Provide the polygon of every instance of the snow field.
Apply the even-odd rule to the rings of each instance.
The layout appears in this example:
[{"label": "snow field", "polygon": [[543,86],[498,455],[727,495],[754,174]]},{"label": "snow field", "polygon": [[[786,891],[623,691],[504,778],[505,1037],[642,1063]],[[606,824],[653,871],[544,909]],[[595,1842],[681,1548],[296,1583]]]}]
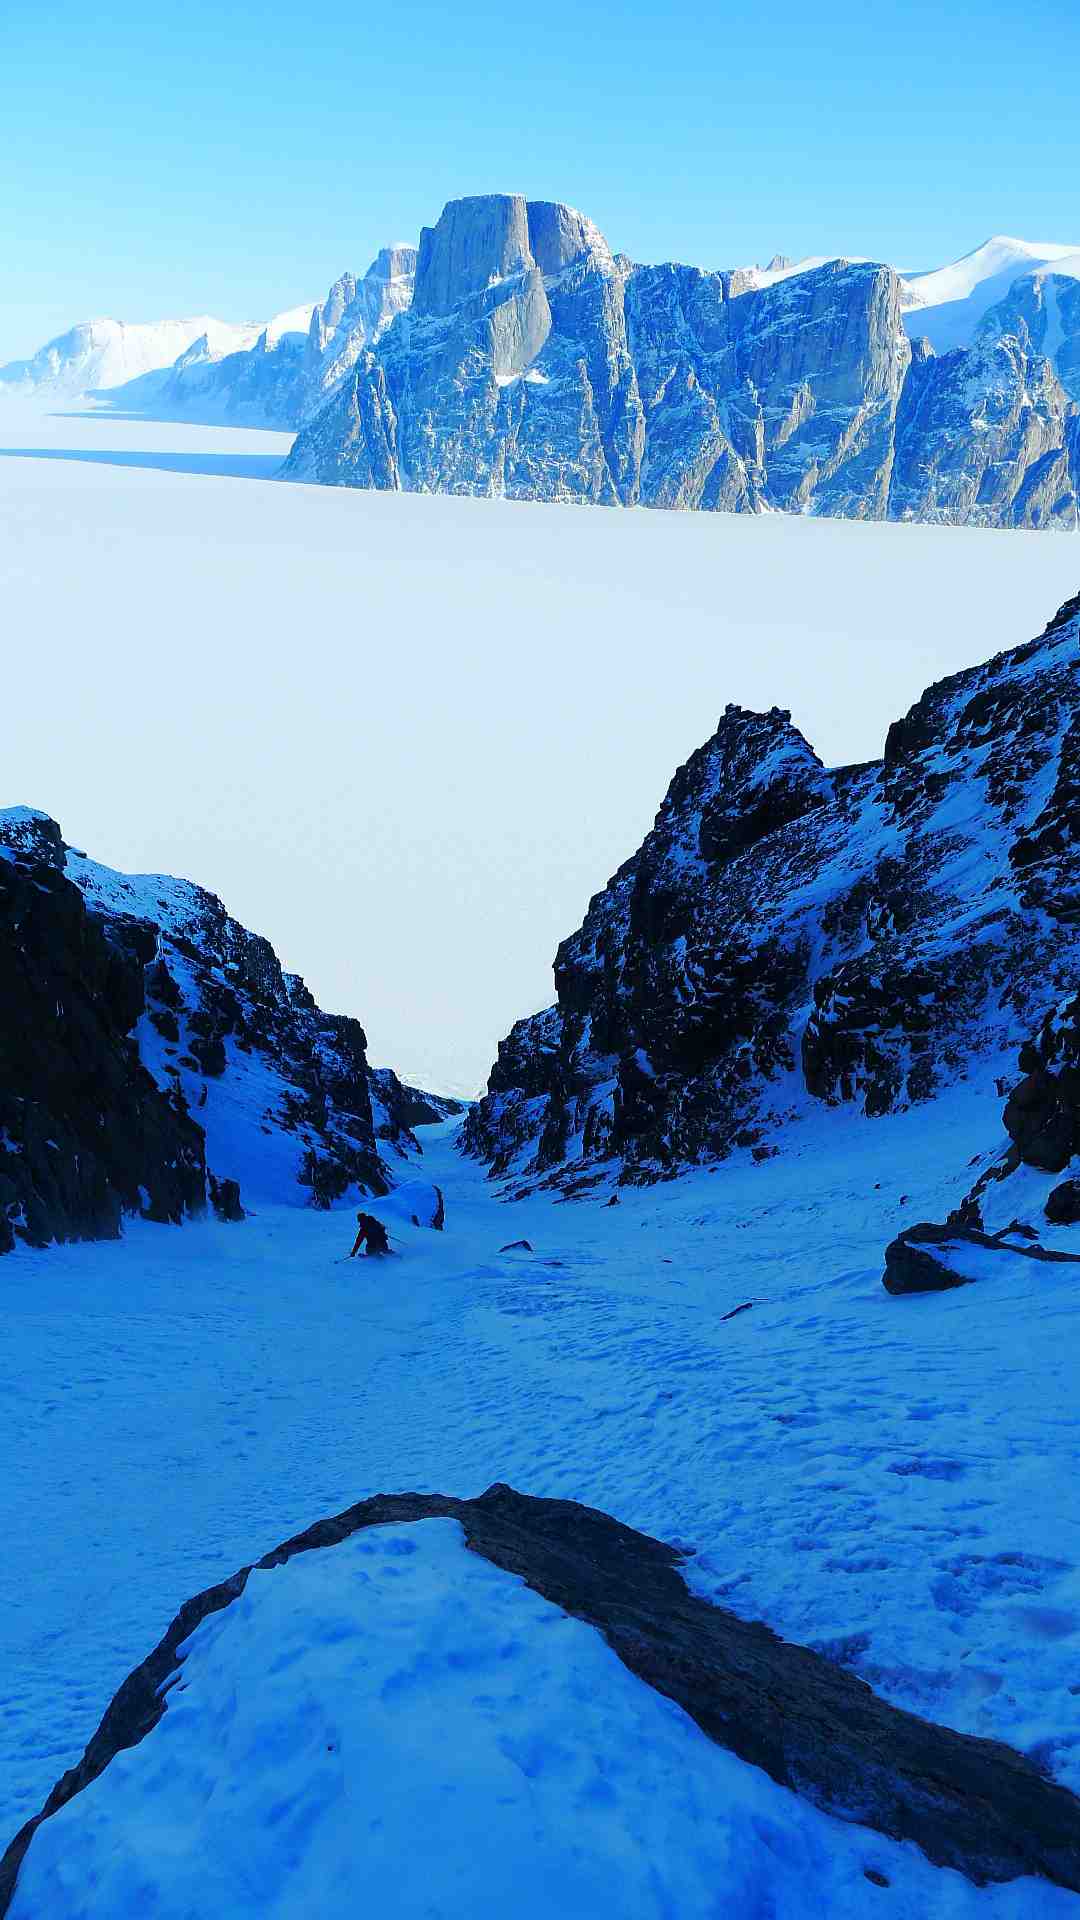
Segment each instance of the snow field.
[{"label": "snow field", "polygon": [[[17,1367],[0,1378],[3,1509],[0,1826],[13,1832],[82,1749],[112,1694],[185,1599],[319,1518],[374,1492],[412,1488],[472,1496],[497,1479],[531,1493],[576,1498],[697,1551],[687,1574],[698,1591],[851,1664],[888,1698],[925,1716],[1032,1751],[1063,1782],[1080,1788],[1076,1666],[1080,1637],[1080,1523],[1073,1494],[1080,1457],[1075,1381],[1076,1269],[1006,1258],[974,1286],[946,1295],[894,1301],[881,1288],[882,1248],[903,1223],[944,1214],[975,1177],[967,1161],[997,1145],[1000,1104],[988,1079],[910,1113],[870,1123],[826,1111],[789,1131],[784,1156],[758,1167],[747,1159],[646,1192],[624,1191],[619,1208],[538,1198],[502,1207],[478,1167],[456,1156],[452,1125],[426,1130],[420,1174],[445,1190],[448,1226],[442,1235],[390,1220],[399,1260],[348,1262],[353,1208],[325,1215],[267,1207],[241,1226],[131,1227],[123,1243],[13,1254],[0,1265],[0,1301]],[[523,1236],[536,1253],[498,1251]]]},{"label": "snow field", "polygon": [[270,484],[290,436],[5,406],[0,408],[0,580],[12,633],[4,689],[13,711],[48,716],[45,724],[10,731],[0,803],[42,806],[93,857],[128,873],[184,873],[218,894],[242,923],[264,934],[324,1007],[356,1012],[368,1032],[370,1055],[423,1084],[476,1093],[514,1020],[551,1001],[551,957],[594,893],[642,841],[676,767],[711,734],[726,703],[785,708],[827,764],[880,755],[888,725],[935,679],[1030,637],[1077,588],[1079,546],[1069,535],[745,516],[612,510]]}]

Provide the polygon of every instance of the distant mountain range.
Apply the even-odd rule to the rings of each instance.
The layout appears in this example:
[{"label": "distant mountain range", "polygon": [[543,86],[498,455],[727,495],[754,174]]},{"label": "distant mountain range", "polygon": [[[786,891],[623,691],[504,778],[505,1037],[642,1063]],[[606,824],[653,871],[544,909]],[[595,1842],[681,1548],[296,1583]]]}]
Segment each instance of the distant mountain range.
[{"label": "distant mountain range", "polygon": [[322,304],[295,309],[262,327],[234,327],[204,319],[133,326],[92,321],[0,372],[0,392],[106,395],[109,404],[172,417],[300,429],[284,475],[327,484],[552,500],[1072,529],[1080,523],[1080,247],[997,236],[950,266],[909,273],[876,261],[817,258],[711,271],[682,265],[642,266],[614,253],[591,220],[564,205],[493,194],[452,202],[418,245],[385,248],[364,276],[343,275]]}]

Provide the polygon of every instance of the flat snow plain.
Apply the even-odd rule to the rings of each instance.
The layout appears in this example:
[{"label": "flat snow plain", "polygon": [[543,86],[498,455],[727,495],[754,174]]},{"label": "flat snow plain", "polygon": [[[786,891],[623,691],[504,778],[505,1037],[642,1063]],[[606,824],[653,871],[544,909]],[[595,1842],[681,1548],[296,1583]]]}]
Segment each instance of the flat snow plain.
[{"label": "flat snow plain", "polygon": [[[397,1228],[400,1262],[346,1263],[352,1216],[264,1206],[242,1226],[132,1227],[122,1244],[15,1253],[0,1264],[8,1348],[19,1360],[0,1385],[4,1460],[0,1602],[4,1738],[0,1828],[14,1829],[80,1751],[116,1686],[157,1639],[182,1600],[311,1522],[377,1490],[430,1489],[469,1495],[500,1479],[531,1492],[578,1498],[696,1551],[689,1578],[705,1594],[851,1664],[888,1697],[929,1717],[1033,1751],[1063,1780],[1080,1787],[1075,1665],[1080,1639],[1080,1532],[1074,1495],[1079,1462],[1072,1271],[1007,1257],[975,1285],[948,1295],[894,1301],[880,1286],[882,1246],[903,1222],[942,1215],[972,1178],[967,1161],[997,1144],[1000,1103],[988,1081],[946,1094],[933,1108],[872,1122],[821,1112],[788,1132],[783,1156],[759,1167],[746,1157],[653,1191],[562,1205],[545,1196],[502,1206],[479,1169],[456,1154],[452,1126],[425,1131],[424,1173],[447,1191],[446,1234]],[[1080,1911],[1071,1895],[1014,1889],[979,1896],[985,1916]],[[720,1316],[749,1299],[754,1308],[725,1323]],[[498,1251],[525,1236],[535,1253]],[[775,1913],[802,1914],[785,1895]]]},{"label": "flat snow plain", "polygon": [[92,856],[126,872],[181,872],[218,892],[238,919],[272,939],[287,966],[304,973],[321,1004],[361,1015],[376,1059],[444,1090],[476,1091],[512,1021],[551,1000],[550,960],[596,890],[643,839],[675,768],[711,733],[726,702],[787,708],[821,756],[834,765],[879,755],[887,728],[933,679],[1031,637],[1079,584],[1080,543],[1075,536],[552,506],[322,489],[271,482],[289,436],[28,408],[0,406],[0,579],[5,620],[4,703],[21,721],[5,734],[3,803],[44,807]]}]

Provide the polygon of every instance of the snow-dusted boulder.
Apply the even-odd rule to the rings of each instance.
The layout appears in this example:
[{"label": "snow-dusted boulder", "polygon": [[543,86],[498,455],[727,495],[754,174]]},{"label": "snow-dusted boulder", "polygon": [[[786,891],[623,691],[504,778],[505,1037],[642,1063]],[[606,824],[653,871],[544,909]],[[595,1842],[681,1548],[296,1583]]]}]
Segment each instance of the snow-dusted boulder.
[{"label": "snow-dusted boulder", "polygon": [[1046,1249],[1030,1238],[1022,1226],[998,1235],[989,1235],[958,1220],[942,1225],[921,1222],[902,1232],[886,1249],[883,1285],[893,1295],[942,1292],[968,1285],[1003,1271],[1003,1261],[1032,1260],[1055,1264],[1080,1264],[1080,1254]]},{"label": "snow-dusted boulder", "polygon": [[607,1911],[641,1920],[706,1920],[719,1912],[801,1920],[813,1909],[839,1920],[863,1920],[884,1887],[902,1912],[943,1920],[1067,1920],[1080,1890],[1080,1802],[1021,1755],[893,1709],[845,1669],[691,1593],[679,1573],[680,1553],[590,1508],[493,1487],[477,1501],[411,1494],[375,1497],[315,1527],[186,1604],[156,1649],[120,1688],[85,1754],[0,1860],[0,1913],[10,1919],[179,1920],[196,1912],[223,1916],[383,1914],[500,1920],[511,1910],[546,1920]]},{"label": "snow-dusted boulder", "polygon": [[440,1231],[444,1229],[446,1217],[444,1195],[438,1185],[420,1180],[412,1180],[399,1183],[371,1209],[387,1223],[396,1221],[409,1226]]}]

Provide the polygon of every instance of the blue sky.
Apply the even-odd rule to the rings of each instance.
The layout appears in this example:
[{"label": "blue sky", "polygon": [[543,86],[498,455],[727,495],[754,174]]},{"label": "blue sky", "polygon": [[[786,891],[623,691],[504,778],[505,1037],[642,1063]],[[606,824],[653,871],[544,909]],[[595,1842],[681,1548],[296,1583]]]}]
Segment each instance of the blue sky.
[{"label": "blue sky", "polygon": [[1080,13],[1073,0],[968,0],[826,0],[718,7],[558,0],[530,10],[480,0],[314,11],[278,0],[146,5],[117,0],[101,12],[64,0],[47,10],[0,3],[0,117],[9,164],[0,180],[0,361],[31,350],[75,319],[106,313],[129,320],[206,311],[231,319],[256,318],[321,294],[341,270],[363,268],[384,240],[413,237],[450,196],[502,189],[574,202],[595,218],[615,247],[642,259],[679,258],[718,267],[785,253],[845,251],[927,268],[969,250],[993,231],[1080,242],[1078,84]]}]

